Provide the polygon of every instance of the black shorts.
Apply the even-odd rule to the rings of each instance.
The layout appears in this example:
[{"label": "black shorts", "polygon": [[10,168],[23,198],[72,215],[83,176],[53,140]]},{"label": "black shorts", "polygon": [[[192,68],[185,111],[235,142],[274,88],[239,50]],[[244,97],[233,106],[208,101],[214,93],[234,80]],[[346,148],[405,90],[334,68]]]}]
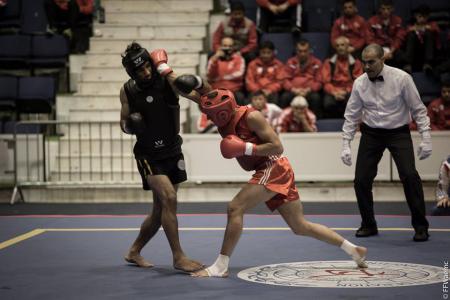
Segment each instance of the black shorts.
[{"label": "black shorts", "polygon": [[142,156],[136,157],[137,166],[142,179],[143,189],[146,190],[151,190],[146,179],[148,175],[166,175],[170,180],[172,184],[177,184],[183,182],[187,180],[187,174],[185,168],[185,164],[184,157],[182,153],[178,154],[178,155],[161,160],[155,161],[151,161],[149,157]]}]

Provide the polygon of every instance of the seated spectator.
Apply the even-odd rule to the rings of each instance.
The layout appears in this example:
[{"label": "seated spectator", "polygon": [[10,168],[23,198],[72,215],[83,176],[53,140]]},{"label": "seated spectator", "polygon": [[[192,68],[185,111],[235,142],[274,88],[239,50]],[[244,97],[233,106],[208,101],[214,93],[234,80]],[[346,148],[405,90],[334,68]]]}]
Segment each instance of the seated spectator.
[{"label": "seated spectator", "polygon": [[253,93],[261,91],[265,94],[269,102],[277,104],[279,103],[279,93],[282,89],[282,82],[284,78],[284,66],[282,62],[275,57],[275,45],[270,41],[263,41],[259,47],[259,57],[258,57],[249,63],[245,79],[246,81],[246,87],[248,92]]},{"label": "seated spectator", "polygon": [[92,35],[92,27],[94,8],[94,0],[78,0],[74,1],[72,0],[74,13],[73,30],[73,37],[74,43],[72,47],[72,53],[79,53],[84,54],[89,48],[89,40]]},{"label": "seated spectator", "polygon": [[413,11],[415,23],[407,27],[406,46],[406,50],[407,64],[404,68],[404,70],[410,73],[414,71],[422,71],[429,73],[432,71],[433,61],[436,51],[440,46],[439,34],[440,30],[436,22],[431,22],[428,20],[430,12],[430,8],[426,5],[421,5]]},{"label": "seated spectator", "polygon": [[436,199],[437,203],[436,207],[434,207],[432,211],[432,215],[439,216],[450,215],[450,201],[449,197],[450,193],[450,155],[443,161],[440,167],[439,172],[439,177],[436,190]]},{"label": "seated spectator", "polygon": [[270,29],[277,21],[282,20],[286,20],[289,25],[289,30],[293,33],[295,37],[299,36],[301,29],[301,7],[299,0],[255,0],[259,6],[258,8],[257,23],[258,28],[265,32],[273,32]]},{"label": "seated spectator", "polygon": [[214,89],[217,88],[223,88],[231,90],[235,95],[238,105],[245,105],[246,100],[243,91],[244,85],[245,61],[238,51],[237,53],[234,48],[234,40],[230,37],[224,37],[221,42],[221,46],[211,58],[209,59],[207,67],[207,77],[208,81]]},{"label": "seated spectator", "polygon": [[302,96],[307,99],[310,108],[318,118],[322,118],[322,100],[320,94],[319,94],[322,87],[321,76],[320,72],[322,65],[321,61],[310,53],[310,45],[308,41],[304,40],[301,40],[296,43],[296,55],[288,60],[285,66],[285,74],[286,78],[283,85],[285,92],[281,95],[280,106],[283,108],[287,107],[295,96]]},{"label": "seated spectator", "polygon": [[427,109],[428,111],[428,115],[430,119],[430,124],[431,130],[450,130],[450,81],[448,81],[443,83],[441,90],[441,97],[434,100],[429,104]]},{"label": "seated spectator", "polygon": [[282,112],[281,108],[275,104],[271,103],[268,103],[265,94],[260,91],[258,91],[250,95],[250,103],[248,106],[252,107],[257,110],[261,112],[269,124],[275,129],[277,124],[277,121]]},{"label": "seated spectator", "polygon": [[225,20],[220,23],[213,35],[213,51],[216,52],[221,48],[221,42],[223,37],[232,37],[234,41],[236,50],[240,52],[247,62],[253,59],[256,55],[255,53],[257,48],[257,37],[256,26],[254,22],[244,16],[245,10],[244,5],[239,1],[230,3],[230,16],[226,17]]},{"label": "seated spectator", "polygon": [[444,44],[441,48],[440,52],[440,57],[438,57],[438,61],[437,61],[435,66],[437,66],[433,69],[434,77],[440,81],[450,81],[450,30],[448,30],[446,37],[444,40]]},{"label": "seated spectator", "polygon": [[316,121],[316,117],[313,112],[308,109],[308,104],[305,98],[301,96],[296,96],[292,101],[289,108],[284,109],[278,121],[277,130],[279,132],[317,132]]},{"label": "seated spectator", "polygon": [[367,24],[364,18],[357,14],[357,9],[355,0],[344,0],[343,3],[342,14],[343,14],[340,18],[336,19],[333,25],[331,32],[331,43],[334,43],[336,39],[340,36],[344,36],[348,38],[350,43],[348,51],[356,58],[360,58],[362,50],[366,43],[366,39],[368,34]]},{"label": "seated spectator", "polygon": [[392,0],[382,0],[377,15],[371,17],[368,21],[368,31],[367,44],[375,43],[383,47],[385,63],[397,67],[403,68],[407,61],[405,54],[401,49],[405,36],[406,32],[402,27],[402,20],[399,16],[393,15],[394,8]]},{"label": "seated spectator", "polygon": [[74,19],[73,15],[74,11],[69,9],[69,0],[45,0],[45,9],[47,16],[49,31],[52,33],[63,34],[70,38],[72,35],[71,29],[73,24],[72,23]]},{"label": "seated spectator", "polygon": [[201,114],[197,122],[197,129],[198,133],[218,133],[218,131],[217,127],[212,121],[208,119],[206,114],[202,113]]},{"label": "seated spectator", "polygon": [[323,100],[324,116],[330,118],[343,118],[346,105],[352,89],[353,81],[363,73],[362,63],[351,55],[349,49],[349,40],[345,37],[338,37],[334,43],[336,52],[337,53],[330,58],[324,61],[321,72],[321,77],[323,81],[324,96]]}]

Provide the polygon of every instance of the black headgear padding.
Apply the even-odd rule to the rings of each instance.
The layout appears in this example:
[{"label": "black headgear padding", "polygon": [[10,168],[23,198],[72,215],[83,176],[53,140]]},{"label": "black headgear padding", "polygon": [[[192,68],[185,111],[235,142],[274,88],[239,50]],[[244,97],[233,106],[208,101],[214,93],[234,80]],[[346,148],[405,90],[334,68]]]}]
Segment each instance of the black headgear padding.
[{"label": "black headgear padding", "polygon": [[[132,79],[136,81],[137,85],[142,87],[153,82],[157,75],[156,69],[153,64],[151,60],[150,56],[147,50],[139,45],[138,43],[133,42],[129,47],[128,45],[126,52],[122,56],[122,63],[127,73]],[[146,62],[150,63],[152,70],[152,80],[144,80],[140,79],[136,71]]]},{"label": "black headgear padding", "polygon": [[146,49],[144,48],[140,48],[137,52],[133,53],[127,52],[122,58],[122,64],[125,68],[129,76],[133,78],[135,77],[135,70],[142,66],[145,62],[151,62],[150,57]]}]

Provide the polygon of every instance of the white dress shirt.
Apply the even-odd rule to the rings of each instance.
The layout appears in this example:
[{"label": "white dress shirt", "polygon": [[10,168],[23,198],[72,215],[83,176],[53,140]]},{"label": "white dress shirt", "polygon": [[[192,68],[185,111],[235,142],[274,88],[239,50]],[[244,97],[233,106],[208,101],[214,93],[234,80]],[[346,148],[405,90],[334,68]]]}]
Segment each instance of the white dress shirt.
[{"label": "white dress shirt", "polygon": [[417,89],[410,75],[402,70],[385,65],[379,75],[383,77],[384,81],[370,81],[366,73],[358,77],[354,82],[351,94],[347,104],[344,116],[345,120],[343,127],[343,138],[352,140],[355,134],[358,125],[362,122],[373,128],[394,129],[410,123],[412,117],[415,121],[418,127],[419,132],[430,130],[430,122],[426,108],[421,99]]}]

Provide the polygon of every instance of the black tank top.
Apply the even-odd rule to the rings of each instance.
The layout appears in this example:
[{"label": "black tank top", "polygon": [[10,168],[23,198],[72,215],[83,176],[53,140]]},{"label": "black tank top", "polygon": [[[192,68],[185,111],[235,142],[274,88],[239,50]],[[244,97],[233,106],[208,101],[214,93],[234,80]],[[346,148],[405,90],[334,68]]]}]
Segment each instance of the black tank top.
[{"label": "black tank top", "polygon": [[182,139],[179,134],[180,128],[180,112],[179,99],[172,89],[169,83],[163,78],[158,78],[150,88],[140,89],[132,79],[128,80],[124,85],[124,89],[126,93],[130,109],[130,113],[137,112],[141,113],[146,126],[146,132],[137,136],[137,141],[134,147],[134,153],[136,157],[146,156],[153,160],[160,160],[181,154],[181,149]]}]

